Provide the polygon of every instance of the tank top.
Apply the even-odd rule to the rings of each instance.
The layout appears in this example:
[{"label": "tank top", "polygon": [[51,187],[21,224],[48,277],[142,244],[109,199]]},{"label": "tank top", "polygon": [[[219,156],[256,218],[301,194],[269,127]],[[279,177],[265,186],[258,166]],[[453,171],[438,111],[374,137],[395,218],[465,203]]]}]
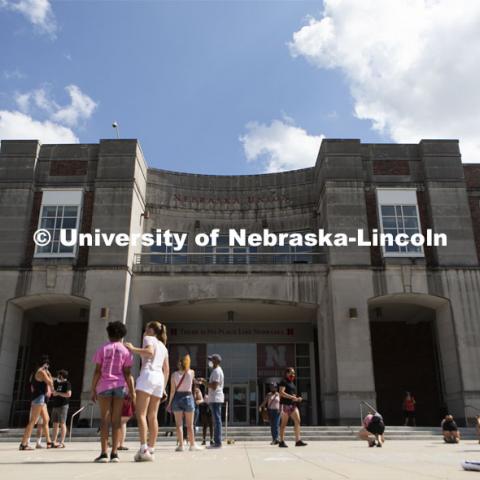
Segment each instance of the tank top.
[{"label": "tank top", "polygon": [[37,371],[32,374],[32,375],[30,383],[31,389],[31,398],[34,399],[40,396],[41,395],[45,395],[47,391],[47,385],[44,381],[40,381],[36,380],[35,376],[38,371]]},{"label": "tank top", "polygon": [[412,396],[410,400],[405,399],[405,410],[409,412],[413,412],[415,409],[415,402],[413,398]]},{"label": "tank top", "polygon": [[181,392],[191,392],[192,390],[193,378],[193,374],[194,374],[193,370],[189,370],[185,375],[185,378],[184,378],[182,383],[178,389],[177,387],[178,385],[184,373],[184,372],[179,371],[175,371],[173,374],[173,379],[175,383],[176,389],[176,391]]}]

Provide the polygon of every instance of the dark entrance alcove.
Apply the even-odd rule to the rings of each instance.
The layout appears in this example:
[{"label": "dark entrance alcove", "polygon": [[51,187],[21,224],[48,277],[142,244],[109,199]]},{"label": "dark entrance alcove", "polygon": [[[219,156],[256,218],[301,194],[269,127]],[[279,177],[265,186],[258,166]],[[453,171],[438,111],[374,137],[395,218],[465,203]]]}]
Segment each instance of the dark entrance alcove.
[{"label": "dark entrance alcove", "polygon": [[404,422],[402,403],[405,391],[412,392],[416,400],[417,426],[438,426],[443,415],[441,381],[434,324],[435,311],[424,307],[404,305],[389,305],[376,309],[371,315],[372,320],[370,324],[375,383],[377,398],[377,408],[383,415],[387,424],[401,426]]}]

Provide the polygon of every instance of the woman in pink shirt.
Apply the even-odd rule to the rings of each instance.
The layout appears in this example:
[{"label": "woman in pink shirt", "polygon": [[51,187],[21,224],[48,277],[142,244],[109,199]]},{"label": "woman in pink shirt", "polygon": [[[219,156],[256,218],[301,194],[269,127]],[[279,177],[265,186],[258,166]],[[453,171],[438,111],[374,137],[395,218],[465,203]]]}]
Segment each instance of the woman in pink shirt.
[{"label": "woman in pink shirt", "polygon": [[131,374],[131,367],[133,363],[133,356],[123,344],[123,339],[128,331],[122,322],[117,321],[108,323],[107,330],[109,341],[99,348],[95,354],[93,360],[96,366],[92,381],[91,392],[91,399],[94,403],[98,399],[101,417],[101,454],[93,461],[101,463],[109,462],[108,451],[109,423],[111,419],[112,431],[112,448],[109,461],[115,463],[119,461],[117,450],[121,436],[121,417],[126,385],[128,385],[129,394],[134,406],[136,399],[133,378]]}]

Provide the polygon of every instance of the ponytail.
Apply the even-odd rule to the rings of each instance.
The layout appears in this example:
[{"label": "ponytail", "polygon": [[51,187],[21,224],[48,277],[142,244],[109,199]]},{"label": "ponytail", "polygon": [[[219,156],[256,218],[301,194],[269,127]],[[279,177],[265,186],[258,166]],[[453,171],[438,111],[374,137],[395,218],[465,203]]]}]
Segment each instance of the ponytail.
[{"label": "ponytail", "polygon": [[161,324],[161,331],[159,336],[158,338],[165,346],[167,343],[167,329],[165,325],[166,324]]},{"label": "ponytail", "polygon": [[189,354],[187,354],[182,357],[181,357],[180,361],[183,371],[188,371],[190,368],[191,362],[191,358]]},{"label": "ponytail", "polygon": [[166,344],[167,340],[167,335],[166,326],[157,321],[152,321],[147,324],[147,328],[151,328],[155,333],[156,338],[162,342],[162,343]]}]

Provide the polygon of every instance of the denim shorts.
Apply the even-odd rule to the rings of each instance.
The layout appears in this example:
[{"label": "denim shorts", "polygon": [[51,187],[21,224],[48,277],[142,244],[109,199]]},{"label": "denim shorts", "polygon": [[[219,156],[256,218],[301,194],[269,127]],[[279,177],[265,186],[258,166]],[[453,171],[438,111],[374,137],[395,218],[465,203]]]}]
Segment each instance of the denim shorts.
[{"label": "denim shorts", "polygon": [[172,404],[172,410],[175,412],[194,412],[195,408],[195,403],[191,392],[176,392]]},{"label": "denim shorts", "polygon": [[32,405],[44,405],[46,402],[46,398],[45,394],[40,394],[40,395],[31,400]]},{"label": "denim shorts", "polygon": [[123,387],[119,387],[107,390],[98,393],[98,396],[101,397],[122,398],[122,400],[125,396],[125,391]]}]

